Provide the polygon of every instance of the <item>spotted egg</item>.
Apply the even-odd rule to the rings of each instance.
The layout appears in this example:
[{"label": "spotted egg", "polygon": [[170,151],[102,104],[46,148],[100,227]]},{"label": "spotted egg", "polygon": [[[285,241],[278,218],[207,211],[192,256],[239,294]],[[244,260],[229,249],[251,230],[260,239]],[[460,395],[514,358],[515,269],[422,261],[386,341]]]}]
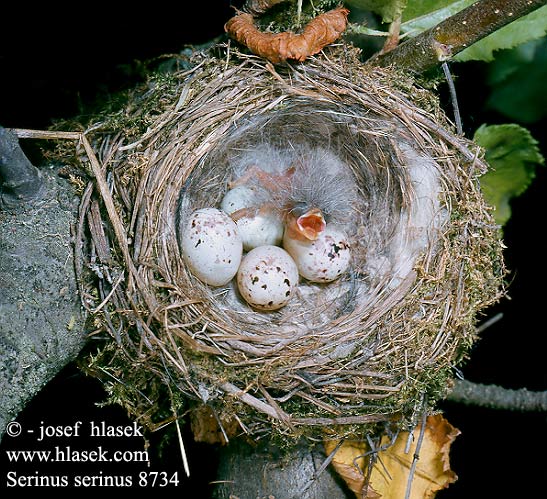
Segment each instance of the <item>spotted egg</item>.
[{"label": "spotted egg", "polygon": [[237,284],[241,295],[248,304],[257,310],[268,311],[280,309],[290,301],[298,284],[299,278],[297,266],[289,254],[282,248],[271,245],[265,245],[252,250],[243,257],[237,276]]},{"label": "spotted egg", "polygon": [[303,241],[289,237],[288,230],[284,237],[283,246],[292,257],[297,265],[300,275],[311,282],[322,283],[334,281],[346,272],[349,266],[351,257],[350,247],[346,233],[335,225],[328,225],[315,241]]},{"label": "spotted egg", "polygon": [[257,193],[252,187],[244,185],[238,185],[225,193],[220,205],[221,209],[230,215],[235,212],[241,209],[246,208],[252,205],[256,202]]},{"label": "spotted egg", "polygon": [[205,208],[194,211],[190,216],[181,231],[181,250],[185,261],[192,274],[205,283],[214,286],[223,286],[233,279],[237,272],[242,258],[242,242],[235,222],[224,212],[215,208]]},{"label": "spotted egg", "polygon": [[221,209],[231,216],[237,224],[242,241],[244,250],[249,251],[257,247],[267,245],[281,245],[283,236],[284,228],[283,220],[278,212],[272,209],[268,210],[264,208],[260,210],[255,207],[259,202],[258,195],[254,189],[244,185],[235,187],[227,192],[221,202]]}]

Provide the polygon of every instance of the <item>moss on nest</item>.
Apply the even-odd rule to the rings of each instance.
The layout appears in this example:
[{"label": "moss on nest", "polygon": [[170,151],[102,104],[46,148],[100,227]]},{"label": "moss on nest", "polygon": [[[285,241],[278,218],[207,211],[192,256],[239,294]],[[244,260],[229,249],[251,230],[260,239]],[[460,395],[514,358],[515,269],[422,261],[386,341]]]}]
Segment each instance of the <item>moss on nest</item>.
[{"label": "moss on nest", "polygon": [[[206,404],[223,420],[236,419],[242,431],[255,435],[274,433],[295,436],[328,432],[333,438],[387,421],[412,422],[424,394],[433,405],[449,388],[452,368],[463,358],[474,341],[478,313],[502,295],[504,270],[498,231],[480,194],[477,178],[486,169],[475,144],[455,135],[432,94],[413,85],[407,78],[387,70],[362,66],[354,50],[344,46],[301,64],[274,67],[257,58],[231,52],[222,59],[209,54],[197,55],[195,69],[156,79],[123,110],[90,128],[95,150],[104,167],[104,177],[93,179],[92,185],[106,182],[118,217],[114,219],[102,208],[107,201],[90,187],[82,198],[80,230],[83,302],[110,339],[100,353],[89,360],[87,367],[112,384],[111,397],[151,427],[195,405]],[[324,287],[302,282],[300,297],[277,313],[252,312],[239,298],[231,285],[215,290],[194,279],[183,263],[177,241],[177,222],[195,208],[218,205],[231,174],[229,158],[246,144],[262,141],[279,145],[285,141],[328,148],[342,160],[352,174],[360,194],[351,235],[355,258],[349,275]]]}]

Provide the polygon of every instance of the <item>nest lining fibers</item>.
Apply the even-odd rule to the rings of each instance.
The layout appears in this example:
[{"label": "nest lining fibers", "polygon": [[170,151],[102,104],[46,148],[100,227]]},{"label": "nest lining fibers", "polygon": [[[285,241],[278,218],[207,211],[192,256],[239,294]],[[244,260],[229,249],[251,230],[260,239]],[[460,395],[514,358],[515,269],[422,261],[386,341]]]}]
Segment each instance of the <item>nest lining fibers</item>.
[{"label": "nest lining fibers", "polygon": [[[477,178],[485,169],[474,144],[454,134],[448,122],[438,113],[434,116],[414,104],[418,99],[435,108],[435,100],[427,92],[405,82],[388,70],[363,67],[348,49],[276,69],[253,56],[233,55],[228,61],[201,54],[194,70],[172,74],[169,91],[158,82],[124,111],[128,123],[147,120],[147,129],[139,134],[132,128],[109,130],[106,123],[93,128],[96,149],[119,219],[109,217],[100,207],[107,201],[88,189],[82,200],[82,216],[87,218],[91,238],[86,240],[83,262],[92,272],[82,273],[84,304],[116,341],[97,358],[130,390],[124,395],[133,411],[152,420],[160,418],[161,397],[167,393],[171,404],[193,401],[208,404],[223,421],[236,420],[244,431],[257,434],[277,428],[287,434],[328,428],[333,435],[341,435],[351,426],[383,421],[412,419],[422,393],[438,400],[448,388],[451,368],[461,360],[474,340],[477,312],[500,297],[503,274],[499,233],[480,194]],[[240,299],[233,283],[216,289],[199,282],[184,265],[178,242],[179,227],[193,209],[219,205],[227,186],[243,163],[260,154],[276,154],[287,161],[317,150],[340,169],[340,192],[345,192],[351,211],[344,221],[352,249],[351,270],[337,281],[324,285],[301,282],[294,300],[277,312],[256,312]],[[144,116],[142,109],[154,101],[155,113]]]}]

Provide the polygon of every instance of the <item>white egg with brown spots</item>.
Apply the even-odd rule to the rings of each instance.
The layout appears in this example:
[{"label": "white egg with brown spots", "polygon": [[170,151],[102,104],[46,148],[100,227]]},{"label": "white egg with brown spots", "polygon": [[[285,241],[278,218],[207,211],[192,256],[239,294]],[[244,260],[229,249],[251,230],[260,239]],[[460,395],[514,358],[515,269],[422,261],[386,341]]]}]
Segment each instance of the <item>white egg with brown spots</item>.
[{"label": "white egg with brown spots", "polygon": [[311,282],[320,283],[332,282],[345,273],[349,267],[351,256],[350,246],[346,233],[336,226],[327,224],[326,228],[318,236],[315,241],[292,238],[286,231],[283,242],[283,246],[292,257],[297,265],[300,275]]},{"label": "white egg with brown spots", "polygon": [[243,257],[237,276],[237,284],[241,295],[250,306],[258,310],[265,311],[277,310],[285,306],[291,299],[297,287],[299,279],[297,266],[289,254],[282,248],[271,245],[265,245],[252,250]]},{"label": "white egg with brown spots", "polygon": [[232,280],[237,273],[242,257],[242,241],[235,223],[226,213],[215,208],[204,208],[193,212],[182,229],[181,234],[181,250],[185,261],[192,274],[205,283],[214,286],[223,286]]},{"label": "white egg with brown spots", "polygon": [[265,213],[252,216],[245,216],[236,220],[237,227],[241,236],[244,250],[249,251],[260,246],[269,245],[281,245],[284,229],[283,223],[279,217],[274,213]]},{"label": "white egg with brown spots", "polygon": [[221,209],[231,216],[236,223],[242,240],[244,250],[249,251],[257,247],[267,245],[281,245],[284,231],[284,224],[279,212],[272,208],[256,206],[257,200],[257,193],[251,188],[243,185],[234,187],[226,193],[221,203]]},{"label": "white egg with brown spots", "polygon": [[240,185],[229,190],[225,193],[220,206],[223,211],[230,215],[239,210],[253,206],[256,201],[257,194],[255,189],[244,185]]}]

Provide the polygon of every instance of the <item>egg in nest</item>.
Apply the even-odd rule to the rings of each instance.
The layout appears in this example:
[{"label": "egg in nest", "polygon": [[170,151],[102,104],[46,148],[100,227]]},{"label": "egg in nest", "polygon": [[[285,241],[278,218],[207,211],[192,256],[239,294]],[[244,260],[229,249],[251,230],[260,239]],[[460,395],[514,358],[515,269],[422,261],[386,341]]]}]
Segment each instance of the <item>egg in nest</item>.
[{"label": "egg in nest", "polygon": [[257,247],[267,245],[280,245],[282,241],[284,229],[283,221],[278,211],[274,210],[270,210],[268,206],[258,207],[256,206],[258,194],[254,188],[244,185],[238,185],[232,189],[228,190],[221,203],[221,209],[227,213],[236,222],[242,241],[244,250],[249,251]]},{"label": "egg in nest", "polygon": [[320,283],[332,282],[345,273],[350,265],[351,257],[350,245],[346,233],[335,225],[326,225],[325,229],[319,234],[315,240],[310,240],[303,238],[292,238],[287,230],[283,242],[284,247],[294,260],[298,268],[300,275],[311,282]]},{"label": "egg in nest", "polygon": [[242,241],[235,222],[224,212],[215,208],[204,208],[193,212],[182,229],[180,239],[183,257],[192,274],[203,282],[212,286],[222,286],[231,281],[237,273],[242,257],[243,248]]},{"label": "egg in nest", "polygon": [[285,306],[291,299],[297,287],[299,279],[298,270],[296,264],[288,253],[281,247],[270,245],[265,245],[254,249],[245,255],[241,263],[237,276],[237,284],[241,295],[247,303],[257,310],[266,311],[277,310]]}]

